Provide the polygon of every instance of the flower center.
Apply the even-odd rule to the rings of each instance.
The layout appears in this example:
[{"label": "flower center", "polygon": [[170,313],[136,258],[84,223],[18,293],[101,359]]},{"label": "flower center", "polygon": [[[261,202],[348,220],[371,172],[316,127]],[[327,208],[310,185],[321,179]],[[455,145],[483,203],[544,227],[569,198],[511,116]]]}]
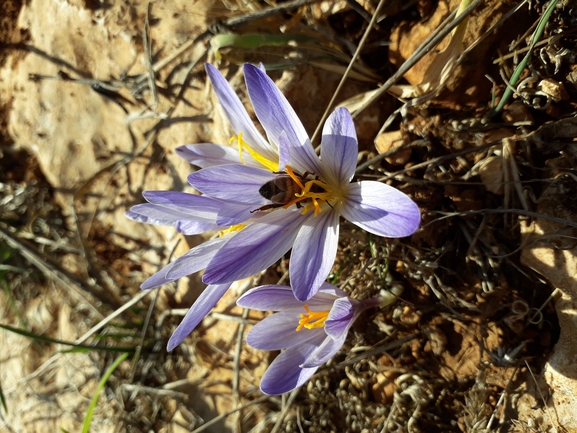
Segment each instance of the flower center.
[{"label": "flower center", "polygon": [[238,143],[239,153],[239,157],[242,164],[245,164],[243,158],[243,153],[242,155],[243,147],[250,154],[253,159],[268,169],[273,172],[278,172],[279,168],[278,163],[270,160],[265,157],[257,152],[253,149],[243,140],[241,131],[237,136],[233,136],[228,143],[233,144],[236,140]]},{"label": "flower center", "polygon": [[300,202],[304,200],[310,199],[311,203],[307,204],[302,211],[303,215],[314,209],[314,216],[316,217],[322,210],[318,201],[323,201],[327,202],[338,199],[338,196],[335,190],[326,183],[317,179],[311,180],[301,179],[305,181],[304,185],[289,166],[286,166],[285,169],[287,173],[295,182],[301,188],[301,192],[295,194],[295,198],[285,205],[284,208],[288,208],[293,204]]},{"label": "flower center", "polygon": [[316,312],[309,309],[307,303],[303,306],[307,313],[303,314],[300,314],[301,320],[300,318],[299,324],[296,329],[296,331],[300,331],[304,328],[310,329],[315,328],[320,328],[324,327],[324,325],[330,311],[331,310]]},{"label": "flower center", "polygon": [[241,230],[247,226],[246,224],[236,224],[238,225],[233,225],[226,229],[219,232],[219,237],[222,237],[227,234],[230,233],[236,232]]}]

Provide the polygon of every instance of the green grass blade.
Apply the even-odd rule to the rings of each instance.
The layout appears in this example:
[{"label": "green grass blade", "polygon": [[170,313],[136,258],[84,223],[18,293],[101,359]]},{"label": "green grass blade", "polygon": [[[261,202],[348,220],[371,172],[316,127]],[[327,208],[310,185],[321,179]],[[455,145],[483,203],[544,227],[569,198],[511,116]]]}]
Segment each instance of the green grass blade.
[{"label": "green grass blade", "polygon": [[0,324],[0,328],[34,339],[35,341],[39,341],[56,344],[60,344],[64,345],[71,346],[77,349],[96,350],[106,351],[111,352],[125,352],[132,353],[136,350],[131,347],[114,347],[94,346],[79,344],[51,338],[35,334],[29,331],[12,327],[4,324]]},{"label": "green grass blade", "polygon": [[99,383],[97,388],[88,408],[84,421],[83,426],[82,433],[88,433],[89,431],[92,418],[94,410],[95,409],[100,395],[106,383],[112,374],[115,370],[129,355],[129,353],[124,353],[118,357],[112,365],[107,370]]},{"label": "green grass blade", "polygon": [[[514,87],[517,83],[531,56],[536,43],[540,40],[546,25],[558,1],[559,0],[551,0],[547,8],[539,21],[538,25],[532,36],[530,47],[526,55],[516,68],[510,80],[510,85]],[[502,110],[514,91],[508,85],[496,109],[492,111],[489,115],[490,118]]]}]

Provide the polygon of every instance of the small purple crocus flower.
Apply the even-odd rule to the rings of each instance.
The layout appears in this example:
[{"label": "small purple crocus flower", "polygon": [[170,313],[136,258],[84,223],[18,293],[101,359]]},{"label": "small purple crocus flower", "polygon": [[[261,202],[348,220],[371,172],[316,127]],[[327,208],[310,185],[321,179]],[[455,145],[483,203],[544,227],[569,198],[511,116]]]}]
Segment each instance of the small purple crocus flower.
[{"label": "small purple crocus flower", "polygon": [[[219,284],[248,277],[270,266],[292,248],[290,267],[291,282],[296,298],[302,301],[310,299],[317,291],[330,272],[336,256],[338,241],[340,215],[367,231],[377,235],[394,238],[411,235],[420,225],[420,213],[417,205],[405,194],[383,183],[372,181],[350,182],[354,176],[358,152],[358,144],[352,118],[346,109],[340,107],[330,115],[323,129],[320,158],[316,154],[303,126],[285,97],[263,70],[253,65],[244,64],[244,72],[248,93],[256,114],[266,133],[268,140],[264,139],[255,127],[237,96],[221,74],[212,66],[207,64],[206,68],[218,98],[236,134],[244,164],[238,164],[230,149],[222,146],[205,144],[182,146],[178,151],[183,158],[204,168],[190,175],[188,181],[206,196],[229,203],[238,203],[239,212],[220,219],[219,223],[236,224],[261,207],[252,207],[258,198],[262,180],[275,172],[286,173],[300,183],[301,191],[290,204],[271,211],[231,237],[219,250],[206,268],[202,281],[211,284]],[[300,180],[294,173],[301,174]]]},{"label": "small purple crocus flower", "polygon": [[276,285],[266,285],[251,289],[238,299],[237,305],[247,308],[265,311],[278,311],[255,325],[248,334],[246,340],[251,347],[263,350],[283,350],[266,371],[261,380],[261,390],[266,394],[274,395],[286,393],[302,385],[315,373],[319,366],[325,363],[337,353],[344,343],[349,329],[358,316],[366,309],[377,306],[381,303],[382,298],[375,298],[359,301],[346,296],[346,294],[331,284],[322,283],[318,291],[306,302],[298,301],[294,296],[291,287]]}]

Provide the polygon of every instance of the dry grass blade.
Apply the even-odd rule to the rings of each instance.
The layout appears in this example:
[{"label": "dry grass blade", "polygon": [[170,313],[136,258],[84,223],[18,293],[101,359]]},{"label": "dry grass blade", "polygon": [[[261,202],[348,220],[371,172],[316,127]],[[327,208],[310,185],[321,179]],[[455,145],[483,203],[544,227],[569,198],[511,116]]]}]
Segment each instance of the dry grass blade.
[{"label": "dry grass blade", "polygon": [[[385,0],[380,0],[367,28],[356,49],[354,54],[347,67],[324,112],[311,138],[311,142],[314,144],[317,137],[330,111],[352,68],[354,64],[361,52],[368,37],[385,2]],[[320,150],[318,147],[317,152]]]},{"label": "dry grass blade", "polygon": [[80,279],[63,268],[49,256],[39,251],[32,245],[23,239],[19,238],[0,226],[0,236],[13,248],[19,251],[29,262],[35,266],[49,278],[54,278],[60,282],[64,287],[68,289],[71,295],[86,303],[96,316],[103,319],[102,313],[99,312],[85,296],[84,291],[98,299],[102,298],[103,302],[111,301],[109,297]]},{"label": "dry grass blade", "polygon": [[241,411],[251,406],[262,403],[266,401],[271,398],[268,396],[262,396],[257,399],[236,408],[231,411],[219,415],[208,422],[204,424],[200,427],[192,431],[191,433],[199,433],[207,429],[221,420],[239,411]]}]

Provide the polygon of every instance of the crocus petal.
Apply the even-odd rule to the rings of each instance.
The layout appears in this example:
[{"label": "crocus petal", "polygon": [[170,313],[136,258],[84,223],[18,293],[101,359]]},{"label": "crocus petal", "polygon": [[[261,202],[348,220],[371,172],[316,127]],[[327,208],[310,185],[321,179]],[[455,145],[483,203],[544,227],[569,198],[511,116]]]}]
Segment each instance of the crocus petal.
[{"label": "crocus petal", "polygon": [[301,365],[302,368],[312,368],[317,367],[325,363],[333,357],[340,349],[346,340],[347,334],[345,333],[337,339],[333,339],[329,337],[326,337],[322,344],[317,347],[316,349]]},{"label": "crocus petal", "polygon": [[303,368],[299,367],[322,342],[323,336],[320,334],[319,341],[311,342],[293,347],[282,352],[271,364],[263,376],[261,380],[260,388],[263,393],[271,395],[276,395],[285,393],[291,391],[305,383],[314,374],[318,367],[310,368]]},{"label": "crocus petal", "polygon": [[[167,213],[163,208],[158,209],[150,205],[137,205],[132,208],[133,210],[125,212],[125,216],[130,219],[137,222],[161,226],[176,226],[179,221],[185,216],[181,213],[179,213],[172,211]],[[136,206],[142,206],[141,210]]]},{"label": "crocus petal", "polygon": [[217,226],[214,221],[201,218],[196,218],[186,213],[176,210],[152,204],[134,205],[130,211],[126,212],[125,216],[133,221],[161,226],[175,226],[179,232],[186,234],[195,234],[202,233],[209,230],[214,230]]},{"label": "crocus petal", "polygon": [[338,298],[347,296],[345,292],[334,286],[324,281],[316,294],[314,299],[323,299],[332,304],[333,301]]},{"label": "crocus petal", "polygon": [[[255,310],[266,311],[275,311],[296,310],[300,314],[307,312],[304,308],[305,302],[298,301],[290,287],[279,285],[265,285],[251,289],[241,296],[237,301],[237,305]],[[335,287],[327,283],[323,283],[323,285],[317,294],[305,304],[313,311],[323,311],[330,310],[336,298],[347,295]],[[335,295],[335,289],[339,294]],[[323,292],[325,288],[327,292]]]},{"label": "crocus petal", "polygon": [[227,164],[208,168],[200,170],[188,176],[189,183],[198,190],[212,198],[231,202],[253,204],[257,205],[271,203],[259,193],[259,189],[266,183],[275,178],[277,174],[264,169],[238,164]]},{"label": "crocus petal", "polygon": [[313,339],[318,339],[318,334],[326,335],[322,328],[312,329],[304,329],[296,331],[300,321],[299,311],[290,310],[288,311],[279,312],[267,317],[259,322],[251,329],[246,338],[246,341],[251,347],[262,350],[279,350],[305,343]]},{"label": "crocus petal", "polygon": [[168,284],[176,280],[177,279],[171,279],[167,277],[167,274],[173,266],[174,262],[170,263],[159,271],[154,274],[145,281],[140,287],[143,290],[148,290],[154,288],[159,287],[163,285]]},{"label": "crocus petal", "polygon": [[204,233],[210,231],[216,230],[223,227],[221,227],[214,223],[209,222],[191,221],[178,221],[176,224],[176,228],[177,232],[186,235],[195,235]]},{"label": "crocus petal", "polygon": [[290,287],[279,285],[265,285],[251,289],[242,295],[237,301],[237,305],[255,310],[266,311],[281,311],[290,308],[303,308],[304,303],[295,299],[292,289]]},{"label": "crocus petal", "polygon": [[376,181],[362,181],[349,186],[347,196],[341,211],[344,217],[348,220],[369,232],[381,236],[392,238],[408,236],[415,232],[420,223],[420,214],[418,206],[405,194],[390,186]]},{"label": "crocus petal", "polygon": [[275,262],[291,248],[302,221],[306,221],[308,217],[302,216],[300,210],[286,210],[282,209],[265,215],[256,222],[248,226],[232,236],[220,249],[205,270],[203,281],[209,284],[217,284],[239,280],[253,275],[267,268]]},{"label": "crocus petal", "polygon": [[208,285],[200,295],[192,306],[188,311],[184,318],[168,341],[167,350],[171,351],[183,341],[186,336],[188,336],[210,311],[222,297],[226,292],[230,286],[230,284],[225,284],[221,285]]},{"label": "crocus petal", "polygon": [[181,146],[176,148],[176,154],[188,162],[199,167],[204,168],[226,164],[237,164],[240,162],[238,149],[232,147],[209,143],[202,143],[198,144],[190,144]]},{"label": "crocus petal", "polygon": [[[308,136],[300,120],[284,96],[280,91],[275,84],[263,71],[251,64],[244,64],[244,72],[247,89],[256,114],[260,122],[264,128],[270,141],[278,145],[280,135],[284,130],[290,144],[296,148],[300,148],[306,144],[312,149]],[[317,172],[318,164],[313,163],[319,159],[315,154],[311,164],[298,166],[297,169],[312,172]],[[300,152],[306,152],[306,150]]]},{"label": "crocus petal", "polygon": [[309,219],[303,223],[294,244],[291,256],[291,261],[289,270],[292,287],[296,298],[301,301],[305,301],[309,299],[315,294],[330,272],[336,256],[338,241],[339,227],[338,220],[339,216],[337,212],[331,209],[325,209],[318,215]]},{"label": "crocus petal", "polygon": [[161,286],[172,282],[182,277],[203,270],[217,252],[219,247],[227,240],[224,238],[217,238],[205,242],[190,250],[185,254],[169,264],[146,280],[141,286],[141,289],[146,290]]},{"label": "crocus petal", "polygon": [[285,131],[282,131],[279,137],[279,171],[284,171],[286,166],[290,161],[290,146],[288,138]]},{"label": "crocus petal", "polygon": [[143,191],[143,197],[150,203],[179,211],[196,218],[201,218],[214,221],[221,208],[225,205],[223,202],[204,196],[182,192],[172,191]]},{"label": "crocus petal", "polygon": [[155,225],[170,226],[175,226],[178,232],[188,235],[198,234],[218,228],[215,222],[217,213],[223,204],[215,200],[192,194],[164,191],[144,191],[143,196],[152,203],[133,206],[130,211],[125,214],[128,218],[136,221]]},{"label": "crocus petal", "polygon": [[323,129],[321,146],[322,174],[323,178],[331,184],[341,186],[349,183],[354,175],[357,162],[358,150],[358,144],[354,124],[351,116],[346,108],[339,108],[332,113],[327,120]]},{"label": "crocus petal", "polygon": [[308,138],[306,138],[305,143],[301,145],[290,140],[284,131],[279,137],[279,154],[282,156],[284,165],[288,165],[301,174],[310,173],[318,174],[322,173],[320,161],[313,148]]},{"label": "crocus petal", "polygon": [[218,238],[209,240],[191,249],[187,253],[175,260],[172,264],[173,265],[166,275],[167,278],[174,280],[199,271],[205,268],[218,251],[221,246],[226,242],[226,238]]},{"label": "crocus petal", "polygon": [[216,222],[219,226],[230,226],[239,224],[244,222],[253,217],[255,212],[259,205],[251,204],[244,204],[228,203],[227,206],[224,206],[217,215]]},{"label": "crocus petal", "polygon": [[207,63],[205,68],[221,106],[223,109],[236,134],[243,133],[243,139],[256,151],[270,160],[277,160],[276,149],[272,150],[270,146],[258,131],[249,116],[246,110],[238,97],[227,81],[215,67]]},{"label": "crocus petal", "polygon": [[350,327],[358,315],[357,305],[354,301],[347,297],[336,299],[325,322],[325,332],[333,339],[338,339],[347,333]]}]

